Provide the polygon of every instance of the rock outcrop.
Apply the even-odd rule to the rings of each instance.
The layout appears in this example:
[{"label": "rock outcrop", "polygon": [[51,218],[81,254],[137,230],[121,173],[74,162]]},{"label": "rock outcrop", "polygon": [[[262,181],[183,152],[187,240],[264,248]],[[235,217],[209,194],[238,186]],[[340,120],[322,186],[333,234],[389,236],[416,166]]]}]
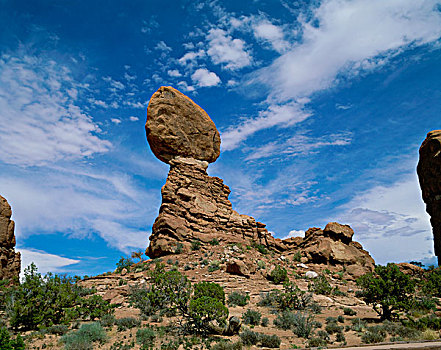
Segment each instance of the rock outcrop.
[{"label": "rock outcrop", "polygon": [[147,113],[146,131],[147,139],[153,152],[158,159],[168,163],[177,156],[196,159],[212,163],[219,157],[220,151],[220,136],[213,122],[204,110],[187,97],[177,90],[171,87],[161,87],[152,97],[149,103]]},{"label": "rock outcrop", "polygon": [[187,97],[171,87],[161,87],[152,97],[148,107],[146,129],[147,139],[154,154],[161,160],[169,164],[170,169],[166,183],[162,189],[162,203],[159,214],[153,226],[150,243],[146,253],[149,257],[153,258],[179,251],[181,246],[186,251],[190,250],[192,242],[196,240],[203,243],[215,240],[226,243],[260,244],[283,251],[284,246],[279,239],[273,238],[266,229],[265,225],[246,215],[241,215],[232,209],[232,205],[228,198],[230,190],[220,178],[208,176],[206,171],[209,162],[214,162],[219,155],[220,143],[219,134],[213,122],[203,110]]},{"label": "rock outcrop", "polygon": [[319,228],[311,228],[306,231],[304,239],[296,240],[296,244],[291,244],[290,249],[294,249],[301,252],[302,256],[306,257],[308,263],[321,264],[339,266],[344,266],[347,272],[354,277],[358,277],[368,272],[372,272],[375,266],[374,260],[367,251],[362,248],[361,244],[351,240],[354,232],[350,226],[341,224],[333,222],[327,224],[323,230]]},{"label": "rock outcrop", "polygon": [[15,223],[11,220],[12,212],[10,205],[4,197],[0,196],[0,280],[8,279],[12,281],[18,279],[20,271],[21,263],[20,253],[14,251],[16,242],[14,233]]},{"label": "rock outcrop", "polygon": [[441,265],[441,130],[435,130],[428,133],[419,150],[419,162],[417,166],[417,172],[422,192],[422,197],[426,205],[426,211],[431,217],[431,222],[434,240],[435,255],[438,257],[438,265]]}]

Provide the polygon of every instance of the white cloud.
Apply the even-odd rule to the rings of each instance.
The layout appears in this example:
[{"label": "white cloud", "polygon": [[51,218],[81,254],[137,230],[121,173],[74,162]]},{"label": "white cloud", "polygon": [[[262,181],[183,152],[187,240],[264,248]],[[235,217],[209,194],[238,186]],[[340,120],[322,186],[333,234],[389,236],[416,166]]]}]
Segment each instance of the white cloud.
[{"label": "white cloud", "polygon": [[356,194],[350,202],[341,207],[340,212],[332,220],[350,224],[355,232],[354,239],[362,243],[367,250],[373,255],[377,262],[383,264],[389,261],[401,261],[418,260],[433,254],[433,243],[429,216],[425,213],[425,206],[421,198],[420,188],[415,173],[412,176],[402,179],[389,186],[376,186],[362,193]]},{"label": "white cloud", "polygon": [[120,124],[122,121],[120,119],[116,118],[111,118],[111,122],[115,124]]},{"label": "white cloud", "polygon": [[103,80],[108,83],[109,83],[111,87],[110,86],[109,90],[115,93],[116,92],[119,90],[123,90],[125,87],[125,85],[119,81],[115,80],[112,78],[108,76],[104,77],[103,76]]},{"label": "white cloud", "polygon": [[6,163],[29,166],[52,163],[62,159],[71,159],[87,157],[97,153],[107,152],[111,146],[110,142],[99,137],[101,131],[90,116],[85,113],[77,104],[78,90],[82,90],[82,86],[74,81],[68,68],[54,61],[20,53],[20,57],[5,55],[0,57],[0,160]]},{"label": "white cloud", "polygon": [[179,81],[181,82],[177,82],[179,83],[177,84],[180,89],[190,92],[195,91],[195,88],[192,86],[187,84],[187,82],[183,81]]},{"label": "white cloud", "polygon": [[301,104],[294,102],[278,105],[276,104],[270,105],[266,110],[260,111],[257,117],[244,120],[240,125],[231,127],[222,132],[222,146],[223,150],[231,150],[236,148],[247,138],[260,130],[267,129],[273,127],[285,127],[292,126],[303,121],[308,118],[311,114],[303,110]]},{"label": "white cloud", "polygon": [[244,41],[240,39],[234,39],[224,30],[217,28],[212,28],[209,32],[206,38],[208,42],[208,47],[207,53],[215,64],[221,64],[226,69],[235,70],[249,66],[252,62],[249,52],[247,52]]},{"label": "white cloud", "polygon": [[172,70],[168,70],[167,72],[169,76],[174,77],[180,77],[183,75],[178,71],[180,70],[174,69]]},{"label": "white cloud", "polygon": [[194,65],[196,64],[198,59],[202,58],[206,55],[204,50],[200,50],[197,52],[191,51],[186,53],[185,55],[178,59],[178,61],[182,66]]},{"label": "white cloud", "polygon": [[135,116],[130,116],[129,119],[130,121],[135,122],[139,120],[139,118]]},{"label": "white cloud", "polygon": [[110,106],[104,101],[91,98],[88,99],[89,103],[90,103],[103,108],[107,109]]},{"label": "white cloud", "polygon": [[263,146],[252,148],[245,160],[250,160],[278,156],[285,158],[288,156],[293,156],[315,152],[320,148],[334,146],[346,146],[350,144],[352,139],[352,133],[341,133],[322,136],[317,136],[313,137],[307,136],[302,133],[297,133],[296,135],[287,139],[282,142],[272,142]]},{"label": "white cloud", "polygon": [[273,24],[265,19],[252,24],[254,35],[256,38],[264,41],[269,43],[275,51],[281,53],[285,51],[289,48],[289,43],[284,40],[284,34],[282,28]]},{"label": "white cloud", "polygon": [[191,77],[193,81],[194,82],[200,87],[210,87],[215,86],[220,84],[221,82],[220,78],[213,72],[208,71],[206,68],[199,68],[193,73]]},{"label": "white cloud", "polygon": [[33,262],[37,267],[40,274],[45,274],[49,272],[64,272],[63,269],[64,267],[79,263],[81,260],[77,260],[68,258],[38,250],[32,249],[26,249],[17,247],[17,249],[21,254],[21,270],[20,277],[24,277],[23,272],[25,268],[29,266]]},{"label": "white cloud", "polygon": [[291,230],[286,236],[281,239],[286,239],[294,237],[302,237],[302,239],[305,235],[305,231],[301,230]]},{"label": "white cloud", "polygon": [[164,41],[160,41],[155,47],[155,50],[163,51],[167,52],[171,52],[172,50],[172,48],[167,45]]},{"label": "white cloud", "polygon": [[282,101],[303,96],[308,96],[317,91],[329,88],[336,83],[337,74],[355,74],[363,70],[372,70],[387,63],[387,58],[410,46],[421,45],[437,40],[441,35],[441,12],[437,9],[435,0],[420,1],[408,0],[367,0],[326,0],[314,12],[311,21],[302,23],[303,36],[301,42],[288,52],[277,59],[269,66],[257,72],[254,77],[254,82],[263,83],[271,87],[271,98]]}]

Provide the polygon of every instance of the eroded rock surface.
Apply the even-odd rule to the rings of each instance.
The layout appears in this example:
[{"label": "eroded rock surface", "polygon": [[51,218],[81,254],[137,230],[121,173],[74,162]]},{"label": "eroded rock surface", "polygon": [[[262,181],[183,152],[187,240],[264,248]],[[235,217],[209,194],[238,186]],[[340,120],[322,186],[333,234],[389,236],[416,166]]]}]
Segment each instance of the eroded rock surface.
[{"label": "eroded rock surface", "polygon": [[441,130],[435,130],[428,133],[419,150],[419,162],[417,167],[417,171],[422,192],[422,197],[426,205],[426,211],[431,217],[431,222],[434,240],[435,255],[438,257],[438,265],[441,265]]},{"label": "eroded rock surface", "polygon": [[14,232],[15,224],[13,220],[11,220],[12,212],[10,205],[4,197],[0,196],[0,279],[6,279],[13,280],[18,278],[20,272],[21,262],[20,254],[14,250],[16,242]]},{"label": "eroded rock surface", "polygon": [[153,152],[157,158],[164,162],[168,163],[177,156],[195,159],[210,162],[214,162],[218,157],[220,153],[220,137],[215,125],[206,112],[189,98],[177,90],[171,87],[161,87],[158,91],[154,93],[149,103],[147,111],[147,121],[145,126],[147,139]]}]

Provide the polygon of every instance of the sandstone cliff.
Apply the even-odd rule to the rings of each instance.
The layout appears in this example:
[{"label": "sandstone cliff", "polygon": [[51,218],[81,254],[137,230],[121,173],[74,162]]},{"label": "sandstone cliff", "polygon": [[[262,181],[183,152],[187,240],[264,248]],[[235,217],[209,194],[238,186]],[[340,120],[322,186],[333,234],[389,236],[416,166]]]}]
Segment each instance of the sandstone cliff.
[{"label": "sandstone cliff", "polygon": [[16,242],[14,233],[15,223],[11,220],[12,212],[10,205],[4,197],[0,196],[0,279],[7,279],[11,280],[18,279],[20,271],[21,263],[20,253],[14,251]]}]

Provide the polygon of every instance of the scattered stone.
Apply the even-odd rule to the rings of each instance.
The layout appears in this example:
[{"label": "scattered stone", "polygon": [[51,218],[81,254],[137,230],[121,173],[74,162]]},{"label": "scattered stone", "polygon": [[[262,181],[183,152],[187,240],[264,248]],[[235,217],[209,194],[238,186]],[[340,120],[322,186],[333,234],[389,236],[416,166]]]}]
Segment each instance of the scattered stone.
[{"label": "scattered stone", "polygon": [[4,197],[0,196],[0,280],[8,279],[14,282],[18,281],[21,265],[21,256],[19,252],[15,252],[16,239],[14,233],[15,224],[13,220],[11,220],[12,212],[10,205]]},{"label": "scattered stone", "polygon": [[166,163],[168,163],[177,156],[205,161],[210,163],[215,161],[218,157],[220,153],[220,137],[215,125],[206,112],[189,98],[174,88],[162,86],[155,92],[150,100],[147,111],[147,121],[145,126],[147,139],[153,152],[157,158]]},{"label": "scattered stone", "polygon": [[307,271],[305,274],[306,278],[313,279],[318,277],[318,273],[317,273],[314,271]]},{"label": "scattered stone", "polygon": [[428,133],[419,150],[419,161],[417,167],[417,172],[422,193],[422,198],[426,205],[426,211],[431,217],[431,222],[434,240],[434,246],[435,254],[438,258],[438,265],[441,265],[441,130],[435,130]]},{"label": "scattered stone", "polygon": [[298,262],[297,267],[299,267],[307,269],[309,267],[303,263],[299,263]]}]

